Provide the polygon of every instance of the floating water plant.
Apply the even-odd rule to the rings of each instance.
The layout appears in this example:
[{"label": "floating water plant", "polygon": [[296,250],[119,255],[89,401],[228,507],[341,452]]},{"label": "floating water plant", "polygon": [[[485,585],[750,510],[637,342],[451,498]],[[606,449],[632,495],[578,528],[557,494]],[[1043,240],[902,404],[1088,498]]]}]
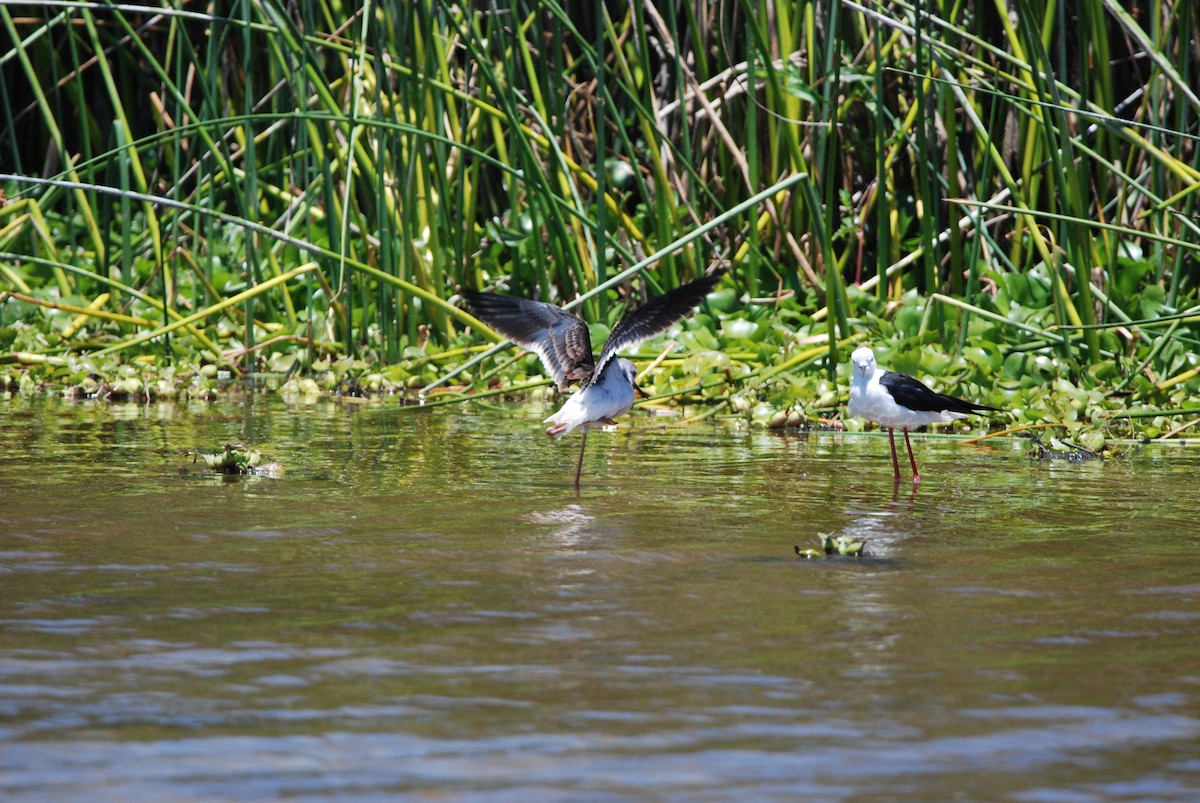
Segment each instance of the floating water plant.
[{"label": "floating water plant", "polygon": [[834,544],[838,554],[849,556],[862,556],[865,544],[865,540],[856,540],[849,536],[842,535],[834,539]]},{"label": "floating water plant", "polygon": [[1049,447],[1039,438],[1033,437],[1034,446],[1030,451],[1030,457],[1037,460],[1046,461],[1059,460],[1074,463],[1084,463],[1092,460],[1103,459],[1112,452],[1105,449],[1098,451],[1060,439],[1052,438]]},{"label": "floating water plant", "polygon": [[230,475],[242,475],[253,474],[269,476],[275,476],[281,473],[281,466],[276,463],[264,461],[262,454],[258,450],[246,449],[239,445],[225,444],[221,452],[215,453],[193,452],[193,462],[202,458],[209,470],[219,473]]},{"label": "floating water plant", "polygon": [[830,533],[817,533],[819,549],[807,548],[802,548],[798,545],[794,546],[795,553],[799,556],[811,559],[834,554],[845,556],[862,556],[866,540],[856,539],[848,535],[834,535]]}]

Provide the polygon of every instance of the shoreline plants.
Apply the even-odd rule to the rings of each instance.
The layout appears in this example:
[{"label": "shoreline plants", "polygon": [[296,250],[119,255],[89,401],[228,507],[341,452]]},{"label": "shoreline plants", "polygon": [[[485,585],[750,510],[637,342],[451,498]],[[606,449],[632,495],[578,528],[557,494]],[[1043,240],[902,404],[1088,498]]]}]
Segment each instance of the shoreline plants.
[{"label": "shoreline plants", "polygon": [[625,308],[723,265],[730,270],[704,311],[677,332],[675,352],[647,351],[655,395],[708,402],[707,414],[786,422],[836,416],[849,348],[868,339],[892,369],[944,378],[942,389],[1014,411],[1014,426],[1056,423],[1088,430],[1096,440],[1184,433],[1200,413],[1200,8],[1186,0],[1026,0],[929,3],[783,0],[617,3],[414,1],[202,4],[179,1],[156,6],[0,3],[0,390],[135,398],[219,392],[219,378],[276,377],[286,393],[399,393],[409,402],[448,403],[539,384],[535,358],[493,353],[496,336],[456,304],[459,287],[489,288],[575,306],[598,330],[612,326]]}]

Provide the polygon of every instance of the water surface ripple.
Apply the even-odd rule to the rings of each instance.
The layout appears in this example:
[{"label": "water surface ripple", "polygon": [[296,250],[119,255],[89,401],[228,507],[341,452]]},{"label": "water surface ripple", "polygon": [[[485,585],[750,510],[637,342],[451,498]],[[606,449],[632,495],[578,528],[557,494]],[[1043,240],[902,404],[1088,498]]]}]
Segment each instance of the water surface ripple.
[{"label": "water surface ripple", "polygon": [[[7,801],[104,800],[394,799],[408,795],[486,801],[667,799],[744,800],[1193,800],[1200,796],[1200,579],[1195,508],[1198,460],[1181,448],[1141,447],[1124,460],[1080,465],[1031,462],[1019,441],[975,449],[941,439],[914,439],[925,483],[893,485],[885,437],[751,432],[720,423],[684,426],[636,413],[590,438],[580,494],[571,487],[578,440],[548,441],[535,408],[403,412],[390,404],[293,406],[252,396],[237,403],[147,406],[7,400],[0,416],[0,797]],[[236,442],[254,446],[285,467],[282,476],[227,478],[203,473],[188,452]],[[792,547],[815,545],[818,531],[867,538],[868,557],[802,560]]]}]

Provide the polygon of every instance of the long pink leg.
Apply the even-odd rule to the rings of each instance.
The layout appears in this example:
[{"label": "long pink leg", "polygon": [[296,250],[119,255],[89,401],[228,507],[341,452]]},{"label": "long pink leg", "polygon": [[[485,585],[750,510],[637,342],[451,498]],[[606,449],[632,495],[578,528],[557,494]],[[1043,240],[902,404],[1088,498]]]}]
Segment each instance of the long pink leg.
[{"label": "long pink leg", "polygon": [[581,441],[581,445],[577,467],[577,471],[574,484],[576,489],[579,489],[580,485],[581,474],[587,435],[588,433],[588,429],[584,427]]},{"label": "long pink leg", "polygon": [[894,431],[892,428],[888,428],[890,446],[894,469],[894,478],[899,481],[900,475],[900,471],[898,461],[896,448],[894,440]]},{"label": "long pink leg", "polygon": [[[920,478],[915,460],[909,439],[908,430],[904,428],[904,434],[906,446],[907,447],[913,474],[913,483],[916,484],[920,482]],[[898,475],[898,468],[897,470],[897,477]]]}]

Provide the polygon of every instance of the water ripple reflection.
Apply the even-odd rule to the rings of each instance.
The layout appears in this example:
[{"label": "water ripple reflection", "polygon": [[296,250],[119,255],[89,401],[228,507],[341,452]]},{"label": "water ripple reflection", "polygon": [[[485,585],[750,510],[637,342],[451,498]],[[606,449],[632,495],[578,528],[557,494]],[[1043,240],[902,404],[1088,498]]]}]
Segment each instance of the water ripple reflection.
[{"label": "water ripple reflection", "polygon": [[[1200,783],[1200,677],[1193,657],[1200,632],[1200,589],[1194,567],[1200,540],[1189,505],[1199,462],[1179,452],[1137,451],[1125,462],[1072,466],[1032,464],[1018,442],[978,450],[940,439],[915,439],[926,482],[895,486],[883,439],[834,433],[766,433],[720,424],[678,427],[633,413],[615,430],[590,437],[582,489],[570,487],[576,443],[548,442],[540,432],[540,410],[403,412],[390,405],[290,407],[250,397],[240,404],[136,407],[13,400],[9,426],[0,427],[0,489],[0,797],[7,801],[119,799],[133,801],[440,797],[456,800],[779,799],[1192,800]],[[183,457],[192,449],[234,441],[252,443],[288,469],[280,479],[242,481],[197,474]],[[793,550],[823,531],[867,540],[868,557],[803,560]]]}]

